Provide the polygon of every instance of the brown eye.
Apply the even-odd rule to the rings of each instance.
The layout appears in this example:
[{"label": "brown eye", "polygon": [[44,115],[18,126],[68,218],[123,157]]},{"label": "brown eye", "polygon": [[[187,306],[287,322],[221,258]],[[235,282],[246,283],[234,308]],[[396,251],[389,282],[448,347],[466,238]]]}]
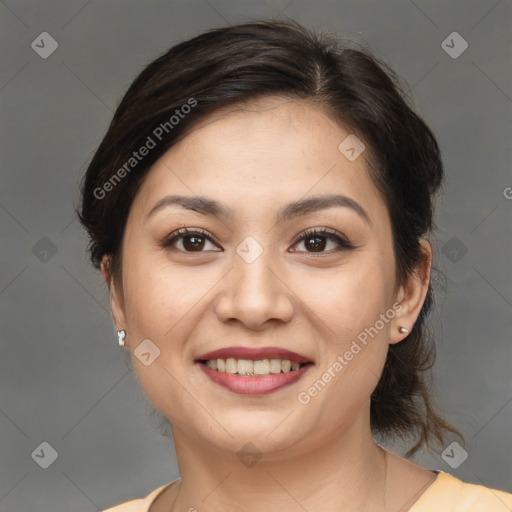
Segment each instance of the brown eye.
[{"label": "brown eye", "polygon": [[[204,252],[205,245],[209,243],[213,244],[211,239],[203,230],[193,230],[186,228],[181,229],[172,233],[163,242],[161,247],[185,252]],[[182,247],[175,247],[181,243]]]},{"label": "brown eye", "polygon": [[[298,251],[301,252],[320,253],[337,252],[343,249],[353,249],[354,247],[343,237],[336,232],[325,229],[314,229],[306,232],[301,235],[294,241],[294,246],[300,242],[303,242],[306,249],[306,251]],[[335,251],[324,251],[328,244],[328,242],[332,242],[335,247]]]}]

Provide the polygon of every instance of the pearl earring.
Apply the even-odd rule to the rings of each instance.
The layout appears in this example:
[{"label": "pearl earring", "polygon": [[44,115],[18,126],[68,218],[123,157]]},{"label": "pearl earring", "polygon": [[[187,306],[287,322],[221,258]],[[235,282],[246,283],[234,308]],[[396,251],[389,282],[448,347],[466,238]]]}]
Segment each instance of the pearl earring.
[{"label": "pearl earring", "polygon": [[117,331],[118,336],[119,346],[122,347],[125,345],[125,340],[126,332],[123,330],[119,330],[121,331]]},{"label": "pearl earring", "polygon": [[409,332],[405,327],[401,326],[399,326],[398,329],[400,333],[409,333]]}]

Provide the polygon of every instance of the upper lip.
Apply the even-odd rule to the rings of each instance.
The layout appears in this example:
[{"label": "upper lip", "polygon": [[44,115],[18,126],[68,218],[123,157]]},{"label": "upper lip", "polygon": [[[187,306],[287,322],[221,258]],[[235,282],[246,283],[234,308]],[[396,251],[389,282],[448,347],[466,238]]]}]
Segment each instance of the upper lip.
[{"label": "upper lip", "polygon": [[311,360],[301,355],[289,350],[277,347],[262,347],[258,348],[238,346],[234,346],[232,347],[227,347],[212,351],[201,355],[196,358],[196,361],[203,361],[213,359],[225,359],[229,358],[254,360],[252,361],[267,359],[275,359],[290,360],[291,362],[304,363],[312,362]]}]

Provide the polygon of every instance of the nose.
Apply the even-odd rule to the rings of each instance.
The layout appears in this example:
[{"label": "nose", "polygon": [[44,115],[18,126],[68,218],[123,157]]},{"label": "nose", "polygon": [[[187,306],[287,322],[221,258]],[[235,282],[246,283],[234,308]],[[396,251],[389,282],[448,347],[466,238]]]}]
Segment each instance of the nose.
[{"label": "nose", "polygon": [[287,285],[277,266],[272,264],[270,251],[265,251],[254,261],[249,263],[235,253],[232,269],[224,278],[218,299],[215,306],[217,317],[223,322],[240,322],[249,329],[259,331],[266,329],[271,320],[289,322],[293,315],[293,293]]}]

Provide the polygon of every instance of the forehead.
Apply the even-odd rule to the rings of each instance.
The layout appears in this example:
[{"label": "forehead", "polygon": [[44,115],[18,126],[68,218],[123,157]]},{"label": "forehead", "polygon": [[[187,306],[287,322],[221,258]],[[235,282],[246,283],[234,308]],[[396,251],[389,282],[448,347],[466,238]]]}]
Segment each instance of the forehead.
[{"label": "forehead", "polygon": [[226,107],[200,121],[177,143],[154,164],[143,183],[136,198],[137,207],[147,211],[164,193],[175,193],[213,197],[236,206],[273,206],[282,198],[284,203],[309,195],[340,193],[352,196],[357,202],[379,200],[378,195],[369,177],[364,152],[354,160],[349,160],[339,147],[352,133],[334,121],[320,105],[299,100],[271,97],[248,103]]}]

